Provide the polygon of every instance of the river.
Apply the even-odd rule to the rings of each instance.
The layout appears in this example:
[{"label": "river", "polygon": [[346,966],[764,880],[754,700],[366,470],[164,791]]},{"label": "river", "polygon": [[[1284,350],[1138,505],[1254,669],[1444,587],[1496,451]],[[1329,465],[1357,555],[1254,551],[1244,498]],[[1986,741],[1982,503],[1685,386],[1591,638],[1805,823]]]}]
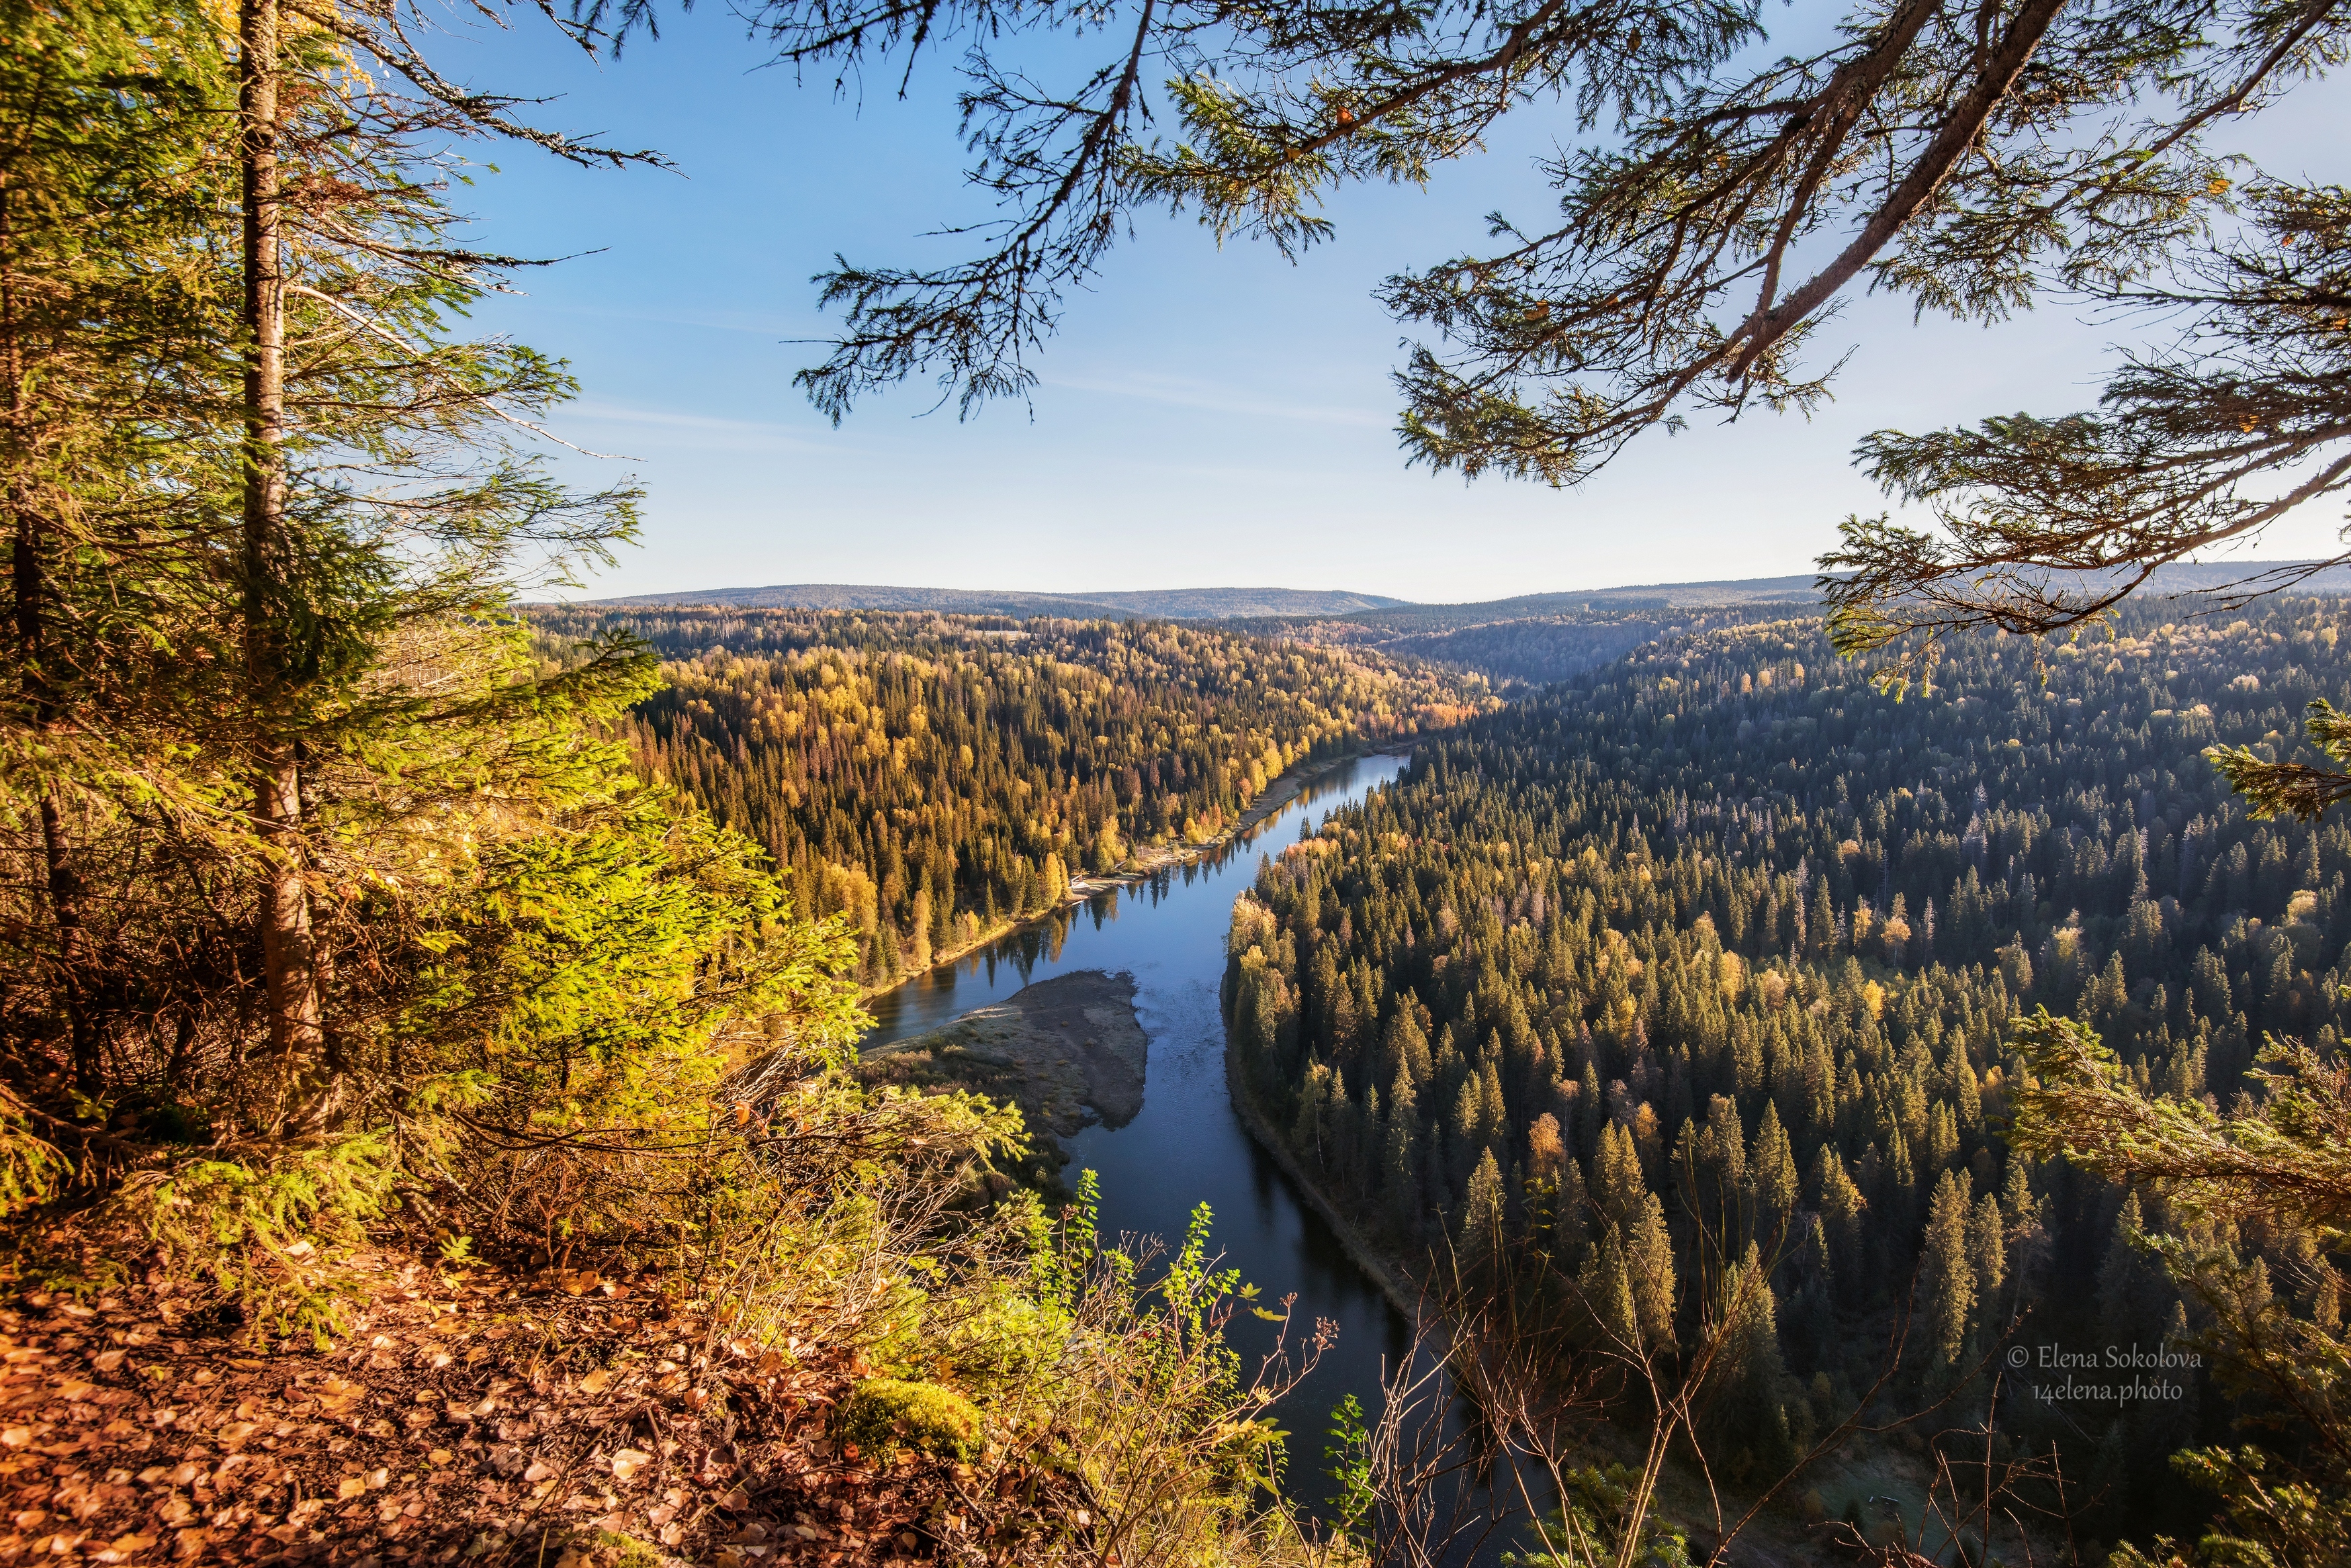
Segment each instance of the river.
[{"label": "river", "polygon": [[[1243,1127],[1227,1092],[1225,1031],[1217,1001],[1232,901],[1254,878],[1261,855],[1299,836],[1302,816],[1317,823],[1399,774],[1406,759],[1376,754],[1340,764],[1246,834],[1199,861],[1096,896],[1064,917],[1019,931],[872,1001],[875,1027],[863,1043],[869,1048],[928,1030],[1058,973],[1088,969],[1133,974],[1136,1010],[1149,1044],[1142,1110],[1124,1127],[1091,1127],[1063,1142],[1073,1158],[1067,1179],[1090,1168],[1100,1174],[1102,1231],[1180,1240],[1195,1204],[1212,1206],[1214,1246],[1270,1303],[1293,1293],[1301,1326],[1322,1317],[1338,1324],[1337,1342],[1279,1411],[1291,1438],[1292,1476],[1311,1500],[1316,1493],[1330,1410],[1352,1392],[1368,1413],[1379,1407],[1384,1371],[1408,1352],[1412,1326],[1347,1258],[1336,1238]],[[1237,1316],[1228,1338],[1251,1369],[1271,1345],[1274,1327],[1245,1314]]]}]

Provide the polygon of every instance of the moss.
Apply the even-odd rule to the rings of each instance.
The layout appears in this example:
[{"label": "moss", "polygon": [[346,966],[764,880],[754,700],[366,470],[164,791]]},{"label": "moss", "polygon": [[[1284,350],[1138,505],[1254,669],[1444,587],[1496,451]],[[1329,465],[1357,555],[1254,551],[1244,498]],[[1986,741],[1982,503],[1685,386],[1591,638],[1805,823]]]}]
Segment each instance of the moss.
[{"label": "moss", "polygon": [[837,1413],[833,1424],[836,1436],[868,1451],[898,1447],[965,1461],[977,1457],[980,1444],[981,1419],[977,1408],[962,1396],[935,1383],[874,1378],[859,1382]]},{"label": "moss", "polygon": [[555,1563],[553,1568],[666,1568],[670,1560],[653,1548],[627,1535],[597,1528],[574,1537]]}]

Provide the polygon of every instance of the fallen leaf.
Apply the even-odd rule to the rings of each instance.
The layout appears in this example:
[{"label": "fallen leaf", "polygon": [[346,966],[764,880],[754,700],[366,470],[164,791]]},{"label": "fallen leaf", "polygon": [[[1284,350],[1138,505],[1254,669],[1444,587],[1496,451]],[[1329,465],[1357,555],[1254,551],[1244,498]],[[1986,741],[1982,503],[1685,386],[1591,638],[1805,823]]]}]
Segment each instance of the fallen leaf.
[{"label": "fallen leaf", "polygon": [[616,1451],[612,1458],[612,1472],[616,1480],[626,1483],[632,1480],[643,1467],[653,1462],[654,1456],[645,1451],[625,1448]]},{"label": "fallen leaf", "polygon": [[581,1391],[591,1394],[601,1394],[611,1386],[611,1376],[607,1371],[601,1368],[589,1373],[580,1380],[579,1386]]},{"label": "fallen leaf", "polygon": [[427,1456],[428,1462],[436,1467],[449,1464],[454,1457],[451,1450],[444,1449],[436,1449],[430,1451]]},{"label": "fallen leaf", "polygon": [[256,1424],[251,1421],[239,1421],[230,1423],[220,1428],[217,1435],[223,1448],[233,1452],[237,1450],[252,1435],[256,1429]]},{"label": "fallen leaf", "polygon": [[127,1355],[127,1350],[118,1348],[102,1353],[91,1358],[91,1366],[103,1372],[113,1372],[120,1366]]},{"label": "fallen leaf", "polygon": [[365,1480],[358,1476],[347,1476],[339,1483],[338,1493],[339,1500],[347,1500],[362,1494],[368,1490]]}]

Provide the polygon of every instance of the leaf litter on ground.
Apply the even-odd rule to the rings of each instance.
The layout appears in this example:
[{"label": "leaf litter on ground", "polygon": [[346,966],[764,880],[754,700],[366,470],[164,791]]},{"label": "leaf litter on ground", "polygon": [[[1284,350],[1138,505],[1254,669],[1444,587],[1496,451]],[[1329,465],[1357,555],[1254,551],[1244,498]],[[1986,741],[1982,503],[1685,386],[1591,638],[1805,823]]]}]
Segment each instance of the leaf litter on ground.
[{"label": "leaf litter on ground", "polygon": [[976,1467],[917,1453],[864,1454],[827,1436],[828,1418],[862,1367],[852,1348],[805,1344],[786,1326],[777,1345],[732,1339],[705,1303],[670,1299],[650,1282],[553,1271],[525,1276],[475,1267],[456,1275],[388,1252],[361,1259],[363,1303],[340,1341],[259,1352],[189,1284],[149,1283],[81,1301],[36,1291],[0,1309],[0,1563],[413,1564],[530,1563],[534,1568],[652,1568],[658,1563],[763,1568],[768,1564],[1017,1563],[1086,1533],[1082,1486],[1065,1471],[989,1448]]}]

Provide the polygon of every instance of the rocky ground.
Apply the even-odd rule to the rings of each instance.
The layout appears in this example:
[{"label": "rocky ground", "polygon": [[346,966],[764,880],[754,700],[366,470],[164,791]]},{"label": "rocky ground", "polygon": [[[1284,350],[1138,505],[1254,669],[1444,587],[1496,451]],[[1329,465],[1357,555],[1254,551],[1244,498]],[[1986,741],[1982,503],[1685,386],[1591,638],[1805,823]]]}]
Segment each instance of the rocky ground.
[{"label": "rocky ground", "polygon": [[455,1563],[566,1568],[657,1568],[661,1565],[996,1563],[1038,1562],[1089,1518],[1066,1474],[990,1446],[970,1465],[898,1449],[871,1454],[829,1435],[829,1417],[864,1370],[847,1349],[787,1338],[768,1348],[729,1334],[709,1305],[586,1272],[517,1275],[373,1254],[362,1260],[358,1314],[329,1350],[263,1348],[190,1288],[155,1282],[83,1301],[36,1292],[0,1310],[0,1563]]}]

